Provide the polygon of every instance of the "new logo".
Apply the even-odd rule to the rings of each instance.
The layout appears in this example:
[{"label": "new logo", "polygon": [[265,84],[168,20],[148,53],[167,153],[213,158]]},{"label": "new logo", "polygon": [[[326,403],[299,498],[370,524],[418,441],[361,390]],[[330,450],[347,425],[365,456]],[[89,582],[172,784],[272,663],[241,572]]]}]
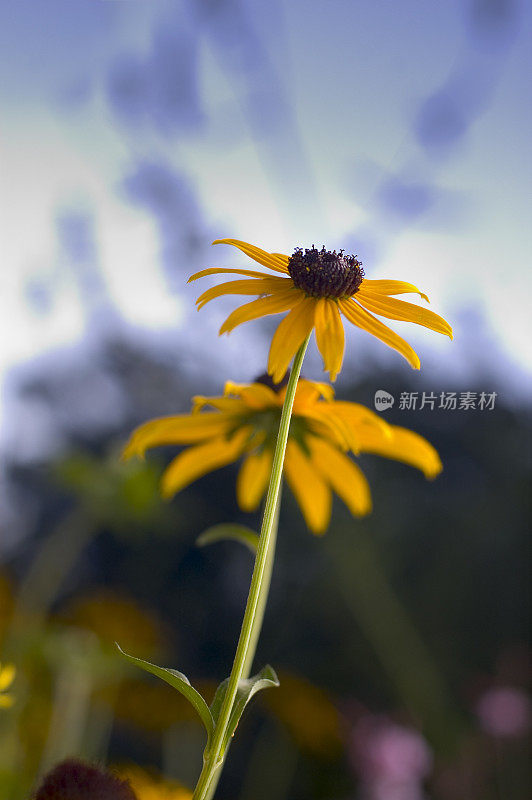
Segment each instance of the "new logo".
[{"label": "new logo", "polygon": [[380,389],[375,392],[374,401],[375,408],[380,411],[384,411],[390,408],[394,405],[394,396],[384,390]]}]

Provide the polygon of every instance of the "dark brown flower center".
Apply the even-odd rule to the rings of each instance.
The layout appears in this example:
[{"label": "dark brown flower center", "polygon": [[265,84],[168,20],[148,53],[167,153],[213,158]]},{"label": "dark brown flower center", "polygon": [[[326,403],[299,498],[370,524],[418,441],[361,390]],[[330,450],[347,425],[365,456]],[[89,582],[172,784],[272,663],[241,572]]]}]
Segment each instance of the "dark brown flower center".
[{"label": "dark brown flower center", "polygon": [[259,383],[263,384],[267,386],[277,393],[279,393],[283,388],[287,386],[290,374],[290,370],[288,370],[280,383],[274,383],[271,376],[267,373],[263,373],[254,379],[254,383]]},{"label": "dark brown flower center", "polygon": [[35,800],[137,800],[137,797],[127,781],[122,781],[108,772],[75,759],[68,759],[58,765],[44,777],[44,781],[35,795]]},{"label": "dark brown flower center", "polygon": [[327,251],[324,246],[320,251],[313,246],[309,249],[296,248],[288,263],[288,270],[296,287],[302,290],[308,295],[312,297],[342,298],[351,296],[357,292],[364,277],[364,271],[357,257],[352,255],[344,255],[344,251]]}]

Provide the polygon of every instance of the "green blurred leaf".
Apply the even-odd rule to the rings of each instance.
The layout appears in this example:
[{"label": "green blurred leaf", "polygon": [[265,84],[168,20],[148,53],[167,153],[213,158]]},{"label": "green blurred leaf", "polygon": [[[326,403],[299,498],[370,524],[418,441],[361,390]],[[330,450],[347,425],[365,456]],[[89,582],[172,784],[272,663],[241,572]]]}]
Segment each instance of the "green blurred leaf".
[{"label": "green blurred leaf", "polygon": [[259,537],[257,533],[251,529],[245,526],[231,523],[226,523],[213,526],[204,531],[196,540],[197,545],[201,547],[224,540],[235,540],[246,546],[254,554],[256,553]]},{"label": "green blurred leaf", "polygon": [[[247,679],[240,681],[229,720],[229,724],[223,742],[222,756],[225,751],[230,740],[236,728],[246,706],[254,695],[261,690],[269,688],[275,688],[279,686],[279,681],[274,670],[270,665],[266,665],[258,674]],[[229,677],[219,685],[210,708],[214,724],[217,723],[223,702],[229,681]]]},{"label": "green blurred leaf", "polygon": [[209,741],[212,734],[214,725],[211,712],[206,702],[198,691],[194,689],[185,675],[177,670],[160,667],[149,662],[132,656],[125,653],[117,643],[116,645],[121,654],[132,664],[161,679],[177,690],[188,699],[198,713],[205,727]]}]

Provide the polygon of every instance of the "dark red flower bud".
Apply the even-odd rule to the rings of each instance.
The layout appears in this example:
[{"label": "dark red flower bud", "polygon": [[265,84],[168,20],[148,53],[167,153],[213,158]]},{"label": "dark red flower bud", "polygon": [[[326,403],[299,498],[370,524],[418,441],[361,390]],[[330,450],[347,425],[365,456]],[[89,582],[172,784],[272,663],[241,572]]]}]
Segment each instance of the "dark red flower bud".
[{"label": "dark red flower bud", "polygon": [[137,800],[136,796],[127,781],[123,781],[113,775],[109,772],[75,759],[68,759],[55,767],[46,775],[42,784],[35,795],[34,800]]}]

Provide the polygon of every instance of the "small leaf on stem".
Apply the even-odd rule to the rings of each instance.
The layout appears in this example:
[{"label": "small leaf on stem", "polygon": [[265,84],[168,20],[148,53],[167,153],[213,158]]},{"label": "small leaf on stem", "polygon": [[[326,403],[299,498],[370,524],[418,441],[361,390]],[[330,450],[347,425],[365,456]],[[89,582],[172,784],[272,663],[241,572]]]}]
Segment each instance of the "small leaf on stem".
[{"label": "small leaf on stem", "polygon": [[259,537],[255,531],[245,526],[231,523],[226,523],[213,526],[204,531],[196,540],[197,545],[201,547],[210,544],[225,540],[232,540],[237,541],[246,546],[254,554],[256,553]]},{"label": "small leaf on stem", "polygon": [[[270,665],[266,665],[260,672],[250,678],[241,680],[238,685],[237,693],[235,699],[231,712],[227,729],[224,738],[222,756],[224,754],[228,744],[236,728],[246,706],[254,695],[259,691],[268,688],[275,688],[279,686],[279,681],[274,670]],[[229,679],[227,678],[219,685],[212,703],[210,709],[215,726],[222,706]]]},{"label": "small leaf on stem", "polygon": [[160,667],[142,659],[126,654],[117,643],[115,644],[124,658],[132,664],[153,675],[160,678],[178,691],[189,700],[198,713],[204,725],[208,736],[208,740],[210,740],[214,726],[213,718],[210,710],[206,702],[202,696],[190,683],[187,677],[182,673],[173,669]]}]

